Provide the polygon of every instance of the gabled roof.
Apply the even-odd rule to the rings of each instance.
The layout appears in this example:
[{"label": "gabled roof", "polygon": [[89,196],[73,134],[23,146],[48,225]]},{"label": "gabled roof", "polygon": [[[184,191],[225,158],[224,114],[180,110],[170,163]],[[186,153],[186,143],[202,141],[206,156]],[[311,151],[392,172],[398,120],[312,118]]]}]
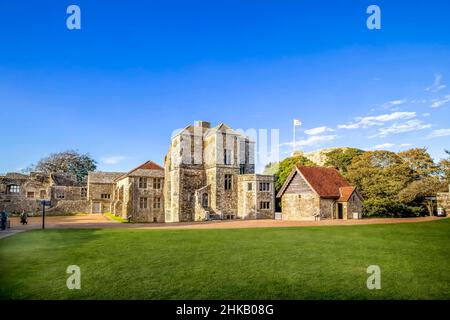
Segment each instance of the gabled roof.
[{"label": "gabled roof", "polygon": [[[343,188],[351,187],[341,174],[335,168],[330,168],[314,166],[303,166],[297,165],[293,170],[278,194],[277,197],[281,197],[284,193],[295,175],[300,174],[314,191],[322,198],[333,198],[338,199],[341,197],[341,193],[340,189]],[[348,192],[346,188],[344,192]]]},{"label": "gabled roof", "polygon": [[123,172],[89,172],[88,178],[88,182],[90,183],[107,184],[113,184],[116,178],[117,178],[124,174]]},{"label": "gabled roof", "polygon": [[164,171],[164,168],[159,165],[156,163],[150,160],[146,162],[133,169],[128,172],[121,175],[116,178],[115,181],[120,180],[131,175],[138,170],[153,170]]},{"label": "gabled roof", "polygon": [[343,202],[348,202],[348,201],[355,191],[357,189],[354,187],[350,186],[348,187],[342,187],[339,189],[340,193],[340,198],[337,200]]}]

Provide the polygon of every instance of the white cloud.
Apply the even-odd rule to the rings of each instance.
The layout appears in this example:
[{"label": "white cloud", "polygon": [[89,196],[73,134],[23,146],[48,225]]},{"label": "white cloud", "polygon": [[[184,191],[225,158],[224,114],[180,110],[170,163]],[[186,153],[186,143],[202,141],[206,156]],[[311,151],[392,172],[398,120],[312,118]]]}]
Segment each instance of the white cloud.
[{"label": "white cloud", "polygon": [[399,147],[409,147],[413,145],[410,143],[404,143],[399,145],[401,146]]},{"label": "white cloud", "polygon": [[401,105],[406,103],[407,101],[407,99],[397,99],[399,100],[394,100],[387,102],[382,105],[383,108],[387,109],[392,107]]},{"label": "white cloud", "polygon": [[441,137],[450,136],[450,129],[436,129],[438,130],[433,130],[429,136],[431,138]]},{"label": "white cloud", "polygon": [[384,149],[389,149],[396,145],[392,143],[383,143],[385,144],[381,144],[373,146],[371,149],[377,150]]},{"label": "white cloud", "polygon": [[[315,146],[319,145],[323,143],[328,142],[335,140],[338,136],[336,135],[312,135],[314,136],[309,136],[307,139],[301,140],[296,141],[295,147]],[[292,147],[293,146],[293,142],[289,142],[279,145],[282,146],[288,146]]]},{"label": "white cloud", "polygon": [[423,113],[422,116],[424,117],[428,117],[432,115],[429,113]]},{"label": "white cloud", "polygon": [[377,134],[370,137],[384,137],[389,135],[420,130],[428,128],[432,127],[431,126],[431,124],[427,124],[420,120],[410,120],[400,124],[394,124],[388,127],[384,127],[379,129]]},{"label": "white cloud", "polygon": [[434,84],[429,87],[426,88],[425,91],[432,92],[434,93],[439,91],[447,87],[445,86],[447,85],[442,84],[442,75],[440,74],[436,74],[435,77]]},{"label": "white cloud", "polygon": [[338,126],[339,129],[350,129],[367,128],[371,126],[381,126],[386,122],[403,119],[410,119],[416,117],[416,112],[393,112],[393,113],[376,116],[371,116],[355,118],[356,122]]},{"label": "white cloud", "polygon": [[429,107],[433,108],[437,108],[442,106],[450,102],[450,95],[446,95],[445,97],[441,99],[442,100],[436,99],[432,100],[433,104]]},{"label": "white cloud", "polygon": [[303,131],[308,135],[316,135],[321,134],[326,132],[330,132],[334,131],[334,130],[325,126],[321,126],[323,127],[319,127]]},{"label": "white cloud", "polygon": [[111,156],[105,156],[100,159],[101,162],[106,165],[114,165],[119,163],[127,159],[127,157],[118,155],[115,155]]}]

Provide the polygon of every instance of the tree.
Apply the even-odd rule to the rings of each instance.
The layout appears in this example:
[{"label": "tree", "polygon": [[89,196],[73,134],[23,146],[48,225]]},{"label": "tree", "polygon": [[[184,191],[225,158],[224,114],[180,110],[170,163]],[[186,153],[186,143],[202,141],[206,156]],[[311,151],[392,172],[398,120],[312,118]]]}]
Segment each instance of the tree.
[{"label": "tree", "polygon": [[408,212],[403,203],[398,202],[398,195],[408,184],[414,180],[414,173],[406,162],[395,153],[388,151],[370,151],[362,154],[354,158],[352,162],[347,168],[348,172],[347,177],[350,182],[358,187],[364,198],[364,210],[366,215],[402,215]]},{"label": "tree", "polygon": [[446,183],[450,183],[450,151],[449,150],[445,150],[446,154],[449,155],[449,157],[446,159],[442,159],[439,163],[440,173],[441,171],[442,177],[448,182]]},{"label": "tree", "polygon": [[275,187],[277,192],[279,191],[292,171],[296,164],[297,165],[313,166],[316,164],[302,155],[297,156],[289,157],[280,162],[278,166],[278,169],[275,174]]},{"label": "tree", "polygon": [[339,170],[341,174],[346,175],[347,173],[347,168],[351,163],[354,158],[364,153],[364,151],[360,149],[354,148],[339,148],[327,153],[327,160],[324,166],[331,166]]},{"label": "tree", "polygon": [[435,164],[434,160],[432,158],[428,152],[426,148],[415,148],[411,149],[398,153],[398,154],[409,166],[416,174],[416,179],[420,179],[426,177],[438,174],[439,170],[439,166]]},{"label": "tree", "polygon": [[78,181],[82,181],[88,174],[89,171],[95,171],[97,167],[96,162],[89,154],[80,154],[79,152],[72,150],[67,150],[67,151],[56,153],[51,154],[47,157],[40,160],[35,166],[31,166],[31,170],[46,173],[69,173],[75,175]]},{"label": "tree", "polygon": [[426,177],[419,180],[414,181],[408,185],[405,189],[400,192],[399,196],[399,200],[408,205],[415,203],[419,205],[423,205],[427,210],[429,215],[433,217],[434,211],[434,202],[433,198],[436,197],[437,193],[446,190],[446,183],[438,177]]}]

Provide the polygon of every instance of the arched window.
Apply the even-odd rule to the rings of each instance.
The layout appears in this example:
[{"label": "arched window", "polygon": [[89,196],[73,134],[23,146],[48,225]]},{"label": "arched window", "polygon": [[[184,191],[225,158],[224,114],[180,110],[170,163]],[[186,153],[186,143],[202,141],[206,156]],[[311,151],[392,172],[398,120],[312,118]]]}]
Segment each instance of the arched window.
[{"label": "arched window", "polygon": [[209,206],[209,195],[206,193],[205,192],[202,196],[202,204],[203,208],[208,208]]}]

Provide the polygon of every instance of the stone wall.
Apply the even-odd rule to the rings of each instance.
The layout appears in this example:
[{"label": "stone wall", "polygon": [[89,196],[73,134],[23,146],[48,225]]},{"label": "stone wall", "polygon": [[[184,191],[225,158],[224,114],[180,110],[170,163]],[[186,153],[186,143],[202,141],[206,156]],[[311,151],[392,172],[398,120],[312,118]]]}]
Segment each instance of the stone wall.
[{"label": "stone wall", "polygon": [[336,203],[334,199],[325,199],[321,198],[320,201],[320,218],[321,220],[325,220],[332,219],[336,211]]},{"label": "stone wall", "polygon": [[[438,193],[437,196],[437,206],[439,209],[439,207],[443,208],[446,215],[449,216],[450,216],[450,190],[446,193]],[[449,188],[450,189],[450,185]]]},{"label": "stone wall", "polygon": [[353,219],[354,217],[354,213],[357,213],[359,218],[362,218],[362,201],[355,193],[349,200],[347,204],[347,218],[349,219]]},{"label": "stone wall", "polygon": [[285,220],[315,220],[314,216],[320,214],[320,197],[314,194],[310,193],[306,193],[301,195],[297,194],[293,194],[285,193],[282,198],[282,219]]}]

